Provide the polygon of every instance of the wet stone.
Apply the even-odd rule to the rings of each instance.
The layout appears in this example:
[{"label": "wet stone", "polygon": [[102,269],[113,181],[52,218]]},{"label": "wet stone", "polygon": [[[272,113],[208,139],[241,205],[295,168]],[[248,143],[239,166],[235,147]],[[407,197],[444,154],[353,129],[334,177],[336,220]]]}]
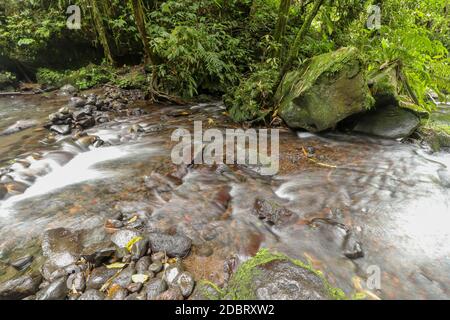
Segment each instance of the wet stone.
[{"label": "wet stone", "polygon": [[67,135],[71,133],[71,127],[68,125],[52,125],[50,128],[50,130],[62,135]]},{"label": "wet stone", "polygon": [[131,252],[132,257],[130,258],[134,261],[136,261],[138,260],[147,253],[148,247],[149,247],[149,243],[148,239],[143,239],[132,245]]},{"label": "wet stone", "polygon": [[58,279],[53,282],[47,287],[36,293],[36,300],[64,300],[67,295],[66,277],[63,277]]},{"label": "wet stone", "polygon": [[151,246],[152,251],[157,252],[164,252],[170,257],[179,257],[183,258],[189,254],[191,248],[192,242],[188,237],[181,235],[170,235],[162,233],[150,233],[149,238]]},{"label": "wet stone", "polygon": [[162,279],[156,278],[152,278],[154,279],[149,280],[149,282],[145,284],[144,289],[146,293],[147,300],[154,300],[159,295],[167,289],[167,285],[165,281]]},{"label": "wet stone", "polygon": [[136,269],[134,267],[130,266],[128,266],[128,267],[121,271],[119,275],[114,279],[112,283],[115,284],[116,284],[124,288],[128,286],[128,285],[132,283],[132,276],[136,273]]},{"label": "wet stone", "polygon": [[0,284],[0,300],[15,300],[22,299],[28,296],[33,295],[38,291],[40,283],[43,281],[41,275],[25,275],[20,277],[10,280]]},{"label": "wet stone", "polygon": [[101,292],[97,290],[93,289],[90,289],[86,291],[77,299],[80,300],[103,300],[105,299],[105,295]]},{"label": "wet stone", "polygon": [[180,288],[181,292],[184,297],[189,297],[191,294],[194,288],[195,283],[193,277],[190,273],[187,272],[183,272],[177,277],[176,282],[177,286]]},{"label": "wet stone", "polygon": [[80,253],[81,249],[79,243],[79,234],[68,229],[62,228],[57,228],[45,232],[43,237],[42,244],[43,255],[48,258],[50,263],[56,267],[62,268],[74,263],[78,260]]},{"label": "wet stone", "polygon": [[[149,266],[151,265],[151,258],[148,256],[144,256],[138,260],[135,267],[137,272],[139,274],[149,270]],[[152,269],[151,271],[153,271]]]},{"label": "wet stone", "polygon": [[140,291],[142,289],[143,285],[142,283],[132,283],[127,286],[127,290],[131,293],[136,293]]},{"label": "wet stone", "polygon": [[184,300],[184,298],[179,288],[177,287],[171,287],[166,291],[162,293],[156,297],[156,300]]},{"label": "wet stone", "polygon": [[170,285],[174,285],[176,282],[177,278],[183,271],[180,265],[175,264],[167,267],[164,272],[164,279],[167,283],[170,287]]},{"label": "wet stone", "polygon": [[68,278],[67,281],[67,288],[70,290],[76,290],[77,292],[84,291],[86,287],[86,283],[85,279],[84,274],[80,272],[80,273],[71,274]]},{"label": "wet stone", "polygon": [[31,265],[32,262],[34,258],[30,255],[28,255],[13,261],[10,263],[15,269],[20,271],[24,270]]},{"label": "wet stone", "polygon": [[151,264],[150,265],[148,268],[148,270],[150,270],[152,272],[156,273],[160,272],[163,268],[162,262],[157,260]]},{"label": "wet stone", "polygon": [[164,260],[166,257],[166,256],[164,252],[156,252],[151,255],[151,258],[153,262],[160,261],[160,262]]},{"label": "wet stone", "polygon": [[137,237],[140,237],[141,235],[138,231],[131,229],[123,229],[118,231],[111,236],[111,240],[117,247],[121,248],[125,248],[128,243],[133,239]]},{"label": "wet stone", "polygon": [[68,106],[74,108],[80,108],[86,105],[86,100],[80,97],[72,97],[69,101],[69,102]]},{"label": "wet stone", "polygon": [[108,269],[105,267],[100,267],[93,270],[88,279],[87,286],[88,289],[100,289],[106,281],[107,281],[116,274],[117,270],[112,269]]},{"label": "wet stone", "polygon": [[112,295],[109,298],[112,300],[125,300],[128,295],[128,290],[125,289],[121,287],[118,287],[120,288],[114,290]]}]

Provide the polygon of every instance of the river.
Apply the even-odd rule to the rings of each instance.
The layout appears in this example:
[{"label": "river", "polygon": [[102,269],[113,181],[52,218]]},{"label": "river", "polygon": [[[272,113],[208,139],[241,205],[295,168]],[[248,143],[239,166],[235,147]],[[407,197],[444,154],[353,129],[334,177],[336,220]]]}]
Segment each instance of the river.
[{"label": "river", "polygon": [[[359,135],[328,133],[316,135],[280,129],[280,172],[273,177],[261,176],[250,167],[194,165],[177,185],[165,178],[165,174],[177,169],[171,162],[171,132],[180,127],[192,130],[194,120],[222,130],[235,126],[227,118],[221,103],[207,103],[182,107],[139,103],[149,114],[137,117],[121,117],[87,130],[105,141],[104,147],[96,148],[75,142],[70,138],[49,137],[42,125],[49,114],[67,103],[67,98],[50,95],[0,98],[0,132],[19,120],[35,120],[37,125],[13,134],[0,137],[0,167],[12,166],[10,172],[3,172],[2,181],[14,195],[0,202],[0,282],[17,274],[6,262],[29,253],[39,256],[41,236],[44,230],[59,227],[91,230],[92,241],[103,241],[104,220],[121,211],[135,212],[147,222],[147,228],[182,232],[191,238],[196,249],[186,263],[197,278],[206,278],[219,283],[222,279],[223,262],[231,256],[242,261],[253,255],[263,246],[309,263],[323,272],[329,281],[349,294],[366,292],[370,298],[392,299],[450,299],[450,153],[442,152],[432,154],[420,146]],[[286,223],[269,223],[252,214],[257,199],[264,199],[294,213],[294,219]],[[372,270],[380,270],[380,288],[368,288],[366,282]],[[349,242],[360,246],[364,257],[350,257],[344,253]],[[130,130],[137,123],[143,129],[141,133]],[[36,258],[32,268],[38,268],[43,259]],[[209,255],[196,254],[203,250],[212,251]]]}]

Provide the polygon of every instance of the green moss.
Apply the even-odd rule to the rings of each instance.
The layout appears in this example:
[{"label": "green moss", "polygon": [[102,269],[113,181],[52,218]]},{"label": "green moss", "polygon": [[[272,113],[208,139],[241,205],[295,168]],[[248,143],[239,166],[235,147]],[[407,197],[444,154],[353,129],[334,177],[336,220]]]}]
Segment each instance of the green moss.
[{"label": "green moss", "polygon": [[299,260],[293,259],[281,253],[273,253],[266,249],[261,249],[254,257],[248,260],[241,265],[232,277],[226,290],[220,292],[223,299],[244,300],[251,300],[256,298],[252,287],[253,279],[261,272],[257,267],[276,260],[287,261],[291,262],[296,265],[313,273],[322,279],[324,287],[327,292],[329,297],[333,299],[340,300],[347,299],[344,292],[341,289],[331,286],[320,270],[316,270],[310,265],[306,264]]},{"label": "green moss", "polygon": [[146,87],[147,83],[147,78],[145,73],[141,70],[135,69],[131,69],[133,70],[129,70],[122,74],[116,76],[114,80],[113,79],[113,84],[114,84],[123,89],[143,89]]},{"label": "green moss", "polygon": [[338,122],[353,114],[365,111],[373,106],[374,100],[368,88],[363,59],[356,48],[349,47],[314,57],[303,64],[299,70],[289,72],[284,78],[275,95],[280,116],[291,128],[301,128],[316,132],[334,128]]},{"label": "green moss", "polygon": [[421,136],[425,142],[429,145],[434,152],[438,152],[443,148],[450,148],[450,125],[446,124],[437,123],[432,121],[423,121],[418,131]]}]

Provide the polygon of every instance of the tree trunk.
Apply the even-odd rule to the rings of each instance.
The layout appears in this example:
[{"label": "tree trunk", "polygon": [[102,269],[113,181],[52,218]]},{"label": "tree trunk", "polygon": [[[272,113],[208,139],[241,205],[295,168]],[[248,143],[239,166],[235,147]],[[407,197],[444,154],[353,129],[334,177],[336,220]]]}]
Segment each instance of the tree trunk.
[{"label": "tree trunk", "polygon": [[286,30],[289,12],[289,11],[291,4],[291,0],[281,0],[279,10],[277,23],[274,35],[274,39],[279,43],[280,43],[285,34]]},{"label": "tree trunk", "polygon": [[273,88],[273,93],[275,93],[283,78],[285,74],[289,71],[298,55],[301,46],[304,39],[308,32],[310,27],[320,8],[325,1],[326,0],[316,0],[313,7],[311,11],[307,16],[301,28],[298,32],[294,41],[289,50],[288,56],[285,62],[282,67],[279,75],[277,80]]},{"label": "tree trunk", "polygon": [[109,62],[110,64],[114,64],[115,62],[113,57],[111,51],[108,41],[105,28],[104,26],[102,14],[101,14],[97,0],[92,0],[91,3],[94,23],[99,37],[100,42],[103,48],[105,56]]},{"label": "tree trunk", "polygon": [[130,0],[133,10],[136,25],[143,45],[145,56],[145,62],[151,64],[153,67],[154,63],[153,54],[148,42],[147,36],[146,25],[145,17],[143,7],[141,0]]}]

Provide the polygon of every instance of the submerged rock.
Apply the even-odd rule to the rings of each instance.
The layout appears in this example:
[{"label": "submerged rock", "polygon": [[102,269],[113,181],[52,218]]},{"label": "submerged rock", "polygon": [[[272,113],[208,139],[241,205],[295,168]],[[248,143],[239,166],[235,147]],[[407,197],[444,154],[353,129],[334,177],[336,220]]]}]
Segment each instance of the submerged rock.
[{"label": "submerged rock", "polygon": [[390,139],[404,138],[410,136],[418,127],[420,123],[420,119],[411,111],[394,106],[388,106],[386,107],[382,107],[364,114],[358,121],[354,129],[354,131],[377,136]]},{"label": "submerged rock", "polygon": [[14,124],[10,126],[6,129],[0,132],[0,136],[4,135],[8,135],[16,133],[29,128],[33,127],[37,125],[37,121],[35,120],[19,120]]},{"label": "submerged rock", "polygon": [[79,233],[63,228],[56,228],[58,229],[47,230],[44,234],[42,244],[43,255],[48,258],[47,263],[56,269],[65,267],[75,263],[79,259],[81,250]]},{"label": "submerged rock", "polygon": [[139,237],[141,237],[141,234],[137,231],[133,229],[123,229],[114,233],[111,237],[111,241],[119,248],[125,248],[128,243],[133,239]]},{"label": "submerged rock", "polygon": [[50,130],[62,135],[67,135],[71,133],[71,129],[70,125],[52,125],[50,128]]},{"label": "submerged rock", "polygon": [[276,94],[276,98],[279,103],[279,114],[289,127],[296,129],[302,128],[314,132],[322,131],[333,128],[342,120],[354,114],[370,109],[374,102],[367,84],[363,62],[356,48],[351,47],[340,49],[334,52],[324,54],[314,57],[303,64],[300,69],[286,74]]},{"label": "submerged rock", "polygon": [[157,232],[153,233],[150,233],[148,237],[150,241],[152,252],[164,252],[170,257],[184,257],[188,255],[190,251],[192,244],[192,240],[186,236],[180,235],[170,235],[162,233]]},{"label": "submerged rock", "polygon": [[22,299],[28,296],[33,295],[37,292],[42,281],[42,275],[25,275],[18,278],[10,280],[1,284],[0,285],[0,300],[15,300]]},{"label": "submerged rock", "polygon": [[270,224],[277,225],[283,224],[289,222],[295,215],[293,212],[272,201],[261,199],[256,199],[254,204],[254,208],[253,213],[260,219],[265,221]]},{"label": "submerged rock", "polygon": [[33,261],[33,256],[29,255],[28,255],[13,261],[10,264],[16,269],[20,271],[26,269]]}]

